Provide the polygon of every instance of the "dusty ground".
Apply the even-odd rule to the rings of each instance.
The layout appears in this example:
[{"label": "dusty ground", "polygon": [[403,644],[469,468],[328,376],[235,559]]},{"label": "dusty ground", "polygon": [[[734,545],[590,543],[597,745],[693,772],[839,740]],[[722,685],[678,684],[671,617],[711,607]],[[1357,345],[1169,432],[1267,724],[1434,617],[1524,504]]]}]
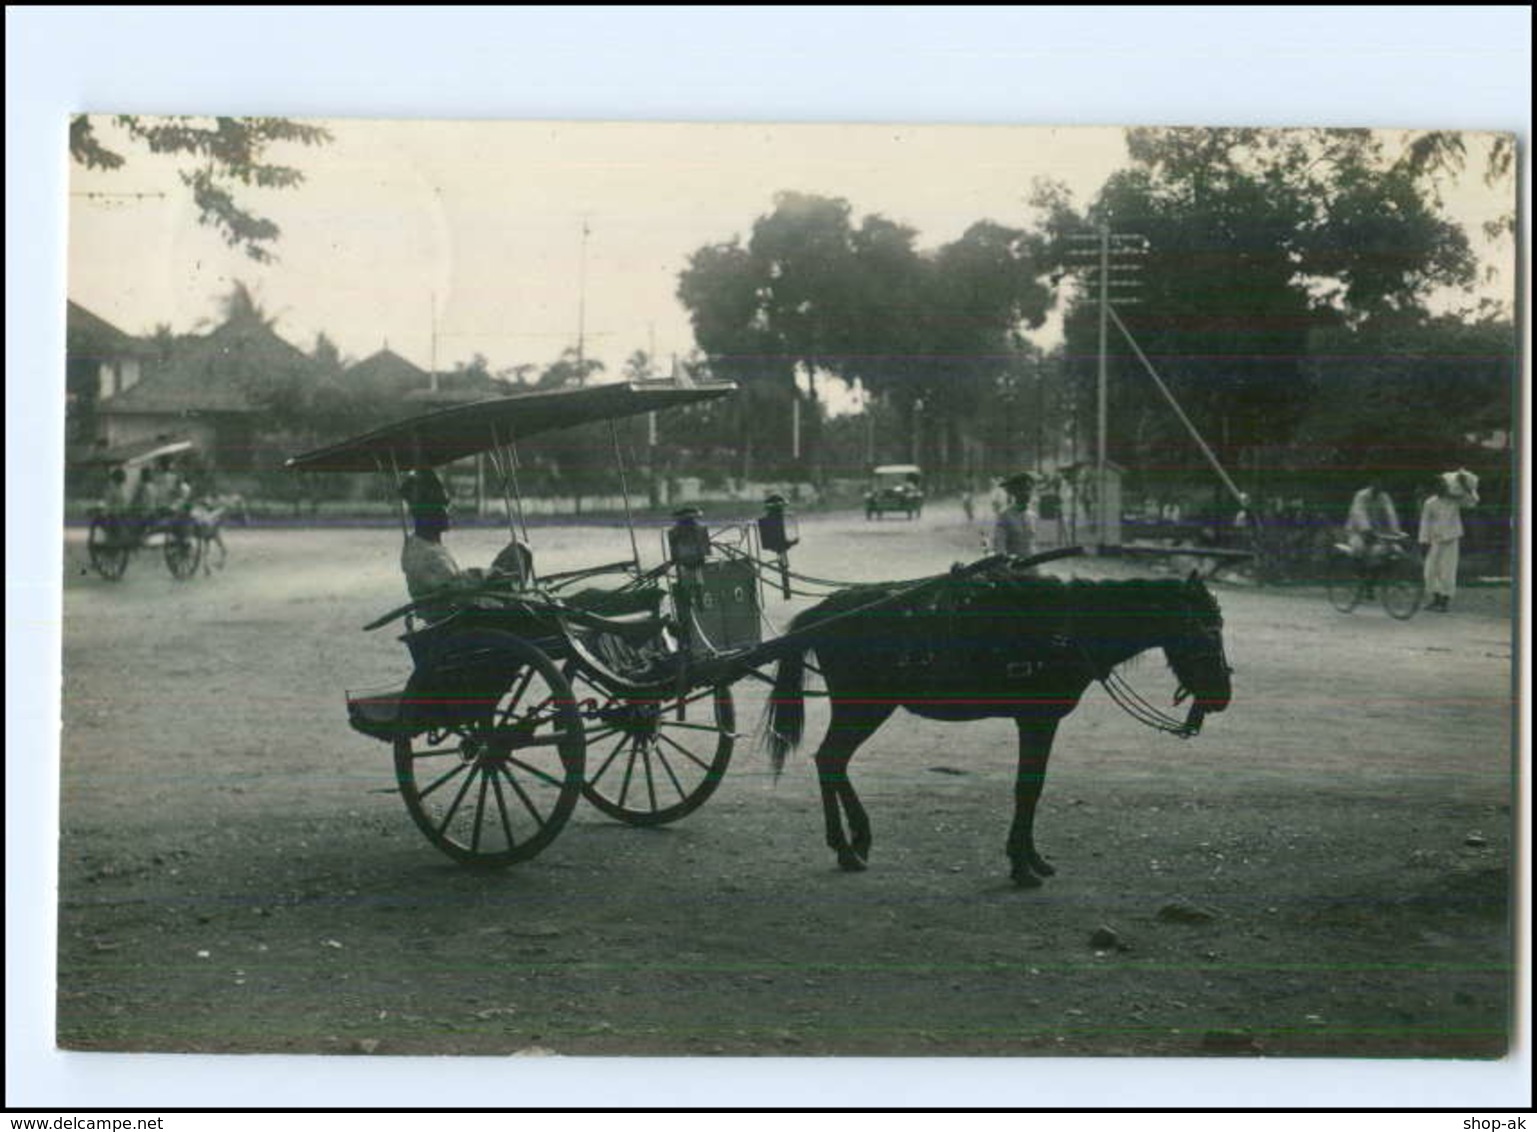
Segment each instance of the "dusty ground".
[{"label": "dusty ground", "polygon": [[[1035,892],[1011,887],[1003,854],[1013,756],[1012,726],[1002,721],[945,725],[899,716],[862,751],[852,767],[876,828],[870,871],[844,875],[822,843],[815,785],[803,756],[776,786],[761,753],[744,742],[718,795],[679,825],[648,832],[611,823],[585,805],[542,857],[493,876],[458,868],[417,834],[394,791],[388,749],[346,727],[342,689],[398,682],[408,669],[391,633],[362,634],[359,626],[402,599],[391,530],[234,530],[227,571],[177,585],[154,556],[139,557],[119,584],[81,575],[83,544],[72,532],[66,550],[57,1040],[68,1049],[286,1052],[658,1054],[1082,1055],[1492,1057],[1506,1050],[1511,1004],[1511,641],[1509,590],[1468,590],[1455,613],[1398,623],[1376,608],[1340,616],[1314,591],[1218,586],[1235,674],[1235,703],[1188,744],[1141,729],[1095,688],[1061,730],[1037,832],[1060,874]],[[843,515],[806,520],[795,564],[811,574],[863,579],[919,576],[971,555],[972,540],[951,513],[911,523]],[[538,535],[545,570],[622,558],[627,544],[620,530],[557,528]],[[500,541],[491,531],[449,535],[462,563],[487,561]],[[1129,674],[1143,694],[1166,704],[1173,680],[1151,660]],[[756,720],[762,693],[739,684],[738,718]],[[1166,918],[1171,905],[1195,910],[1193,922]]]}]

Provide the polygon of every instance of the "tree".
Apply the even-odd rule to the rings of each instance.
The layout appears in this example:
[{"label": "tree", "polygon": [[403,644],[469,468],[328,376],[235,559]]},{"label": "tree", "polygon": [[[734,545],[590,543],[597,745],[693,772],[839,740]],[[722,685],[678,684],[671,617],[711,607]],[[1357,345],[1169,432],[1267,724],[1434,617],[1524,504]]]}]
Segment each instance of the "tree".
[{"label": "tree", "polygon": [[581,357],[578,350],[574,347],[565,349],[556,361],[546,366],[534,384],[537,389],[579,388],[585,386],[590,378],[603,371],[606,367],[601,361]]},{"label": "tree", "polygon": [[265,161],[267,149],[276,143],[297,143],[304,146],[322,145],[333,140],[329,130],[280,118],[199,118],[188,116],[160,117],[121,115],[99,120],[80,113],[71,119],[69,137],[71,158],[88,169],[118,170],[128,159],[99,140],[95,129],[99,121],[108,121],[132,143],[150,152],[194,159],[194,167],[180,172],[181,181],[191,189],[201,223],[214,228],[229,246],[242,248],[251,259],[264,263],[273,260],[269,247],[281,234],[277,224],[242,205],[235,194],[251,189],[279,189],[297,186],[305,179],[300,169]]},{"label": "tree", "polygon": [[[1121,315],[1203,434],[1232,448],[1285,441],[1291,436],[1314,398],[1318,373],[1306,365],[1311,334],[1327,328],[1357,326],[1375,317],[1423,317],[1424,300],[1435,287],[1471,283],[1474,265],[1465,233],[1437,213],[1420,164],[1390,161],[1380,136],[1362,130],[1140,129],[1127,133],[1133,167],[1113,174],[1091,206],[1080,215],[1049,189],[1036,194],[1055,261],[1068,267],[1069,237],[1094,232],[1099,225],[1147,237],[1137,304]],[[1190,461],[1191,444],[1118,335],[1111,345],[1111,456],[1148,466]],[[1096,295],[1082,292],[1066,314],[1067,346],[1081,377],[1093,368],[1098,351]]]},{"label": "tree", "polygon": [[[769,452],[771,470],[789,471],[790,410],[794,398],[803,398],[802,441],[813,477],[819,468],[820,379],[833,378],[892,400],[905,421],[904,436],[915,437],[919,403],[939,461],[945,463],[962,420],[980,407],[986,383],[1009,365],[1017,329],[1042,323],[1052,295],[1038,280],[1040,241],[1030,234],[982,220],[959,239],[929,254],[916,250],[914,230],[873,214],[852,226],[850,204],[840,199],[781,192],[772,213],[757,220],[746,247],[738,240],[700,248],[680,277],[678,296],[690,312],[699,345],[707,352],[713,372],[743,385],[740,445],[745,476],[753,468],[754,444],[766,434],[784,439]],[[807,393],[801,393],[795,375],[805,374]]]}]

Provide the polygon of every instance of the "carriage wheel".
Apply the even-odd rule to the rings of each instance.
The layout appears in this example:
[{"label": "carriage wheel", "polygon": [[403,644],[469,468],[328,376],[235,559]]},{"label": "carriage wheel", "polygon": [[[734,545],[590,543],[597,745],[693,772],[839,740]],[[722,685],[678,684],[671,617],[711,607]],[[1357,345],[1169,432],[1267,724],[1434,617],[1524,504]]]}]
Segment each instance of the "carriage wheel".
[{"label": "carriage wheel", "polygon": [[186,580],[194,575],[199,565],[201,545],[199,541],[187,532],[173,529],[165,532],[164,553],[167,566],[173,577],[178,580]]},{"label": "carriage wheel", "polygon": [[88,553],[91,566],[103,579],[111,581],[119,580],[125,572],[131,549],[119,533],[115,538],[112,526],[104,519],[99,517],[92,520],[88,535]]},{"label": "carriage wheel", "polygon": [[609,693],[587,680],[573,662],[566,667],[592,752],[582,796],[609,817],[640,827],[671,823],[694,811],[716,791],[727,769],[736,740],[734,704],[729,684],[695,689],[682,695],[628,696]]},{"label": "carriage wheel", "polygon": [[1407,620],[1413,617],[1420,607],[1423,597],[1422,573],[1414,556],[1406,555],[1391,561],[1379,583],[1379,595],[1384,608],[1394,619]]},{"label": "carriage wheel", "polygon": [[574,708],[570,686],[543,651],[511,637],[496,641],[498,656],[506,659],[507,671],[475,720],[395,740],[396,781],[410,815],[429,841],[453,859],[470,865],[503,866],[533,858],[555,838],[567,821],[581,792],[584,751],[582,724]]},{"label": "carriage wheel", "polygon": [[1354,559],[1346,554],[1337,552],[1332,555],[1329,563],[1327,580],[1329,601],[1337,611],[1351,613],[1359,601],[1361,590],[1360,580]]}]

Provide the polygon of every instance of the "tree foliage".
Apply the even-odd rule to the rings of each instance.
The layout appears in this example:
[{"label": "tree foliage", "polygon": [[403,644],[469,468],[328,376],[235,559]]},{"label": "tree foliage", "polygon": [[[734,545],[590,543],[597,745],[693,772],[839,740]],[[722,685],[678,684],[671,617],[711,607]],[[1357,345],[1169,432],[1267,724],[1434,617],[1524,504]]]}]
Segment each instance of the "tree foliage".
[{"label": "tree foliage", "polygon": [[678,296],[691,315],[697,340],[716,376],[741,383],[743,468],[751,466],[754,442],[767,433],[782,440],[766,455],[771,468],[787,465],[791,399],[803,398],[802,438],[809,466],[816,468],[819,382],[832,378],[892,401],[911,426],[921,404],[935,436],[946,438],[960,419],[976,410],[990,383],[1009,366],[1017,330],[1042,324],[1052,296],[1040,280],[1040,243],[1027,232],[980,220],[955,241],[931,252],[919,251],[914,230],[875,214],[853,223],[851,206],[842,199],[787,192],[776,195],[772,212],[757,219],[745,246],[738,238],[698,249],[679,278]]},{"label": "tree foliage", "polygon": [[[273,117],[152,117],[118,114],[109,120],[131,143],[155,154],[190,159],[192,166],[179,172],[182,182],[191,189],[201,223],[214,228],[229,246],[240,248],[255,262],[272,261],[270,246],[281,234],[277,224],[247,208],[236,195],[251,189],[281,189],[299,186],[305,178],[300,169],[266,160],[268,148],[284,142],[314,147],[332,141],[332,135],[324,128]],[[69,133],[71,159],[89,169],[116,170],[127,164],[124,155],[100,141],[93,118],[83,114],[72,117]]]},{"label": "tree foliage", "polygon": [[[1391,160],[1379,135],[1362,130],[1138,129],[1127,132],[1133,166],[1112,175],[1094,202],[1081,214],[1050,190],[1038,194],[1055,262],[1072,268],[1069,250],[1100,226],[1147,238],[1149,251],[1140,261],[1138,305],[1117,309],[1203,434],[1233,447],[1285,442],[1308,413],[1324,374],[1309,363],[1310,345],[1322,331],[1345,333],[1375,320],[1423,321],[1426,297],[1437,287],[1470,285],[1475,263],[1465,233],[1438,214],[1427,177],[1441,146],[1408,147],[1404,158]],[[1111,457],[1142,464],[1157,463],[1170,446],[1188,452],[1190,443],[1118,335],[1111,339]],[[1066,313],[1067,342],[1081,381],[1089,379],[1098,353],[1097,293],[1086,286]]]}]

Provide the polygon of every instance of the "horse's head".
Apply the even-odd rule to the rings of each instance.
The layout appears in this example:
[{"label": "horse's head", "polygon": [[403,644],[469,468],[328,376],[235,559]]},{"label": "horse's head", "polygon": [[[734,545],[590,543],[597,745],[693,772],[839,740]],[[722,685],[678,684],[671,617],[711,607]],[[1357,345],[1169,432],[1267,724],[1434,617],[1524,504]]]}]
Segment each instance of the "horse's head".
[{"label": "horse's head", "polygon": [[1222,632],[1223,621],[1217,601],[1195,573],[1181,587],[1181,614],[1175,626],[1173,635],[1164,642],[1165,655],[1179,682],[1173,701],[1178,704],[1188,697],[1192,700],[1185,726],[1193,732],[1198,731],[1206,712],[1222,712],[1231,701],[1231,671],[1225,655]]}]

